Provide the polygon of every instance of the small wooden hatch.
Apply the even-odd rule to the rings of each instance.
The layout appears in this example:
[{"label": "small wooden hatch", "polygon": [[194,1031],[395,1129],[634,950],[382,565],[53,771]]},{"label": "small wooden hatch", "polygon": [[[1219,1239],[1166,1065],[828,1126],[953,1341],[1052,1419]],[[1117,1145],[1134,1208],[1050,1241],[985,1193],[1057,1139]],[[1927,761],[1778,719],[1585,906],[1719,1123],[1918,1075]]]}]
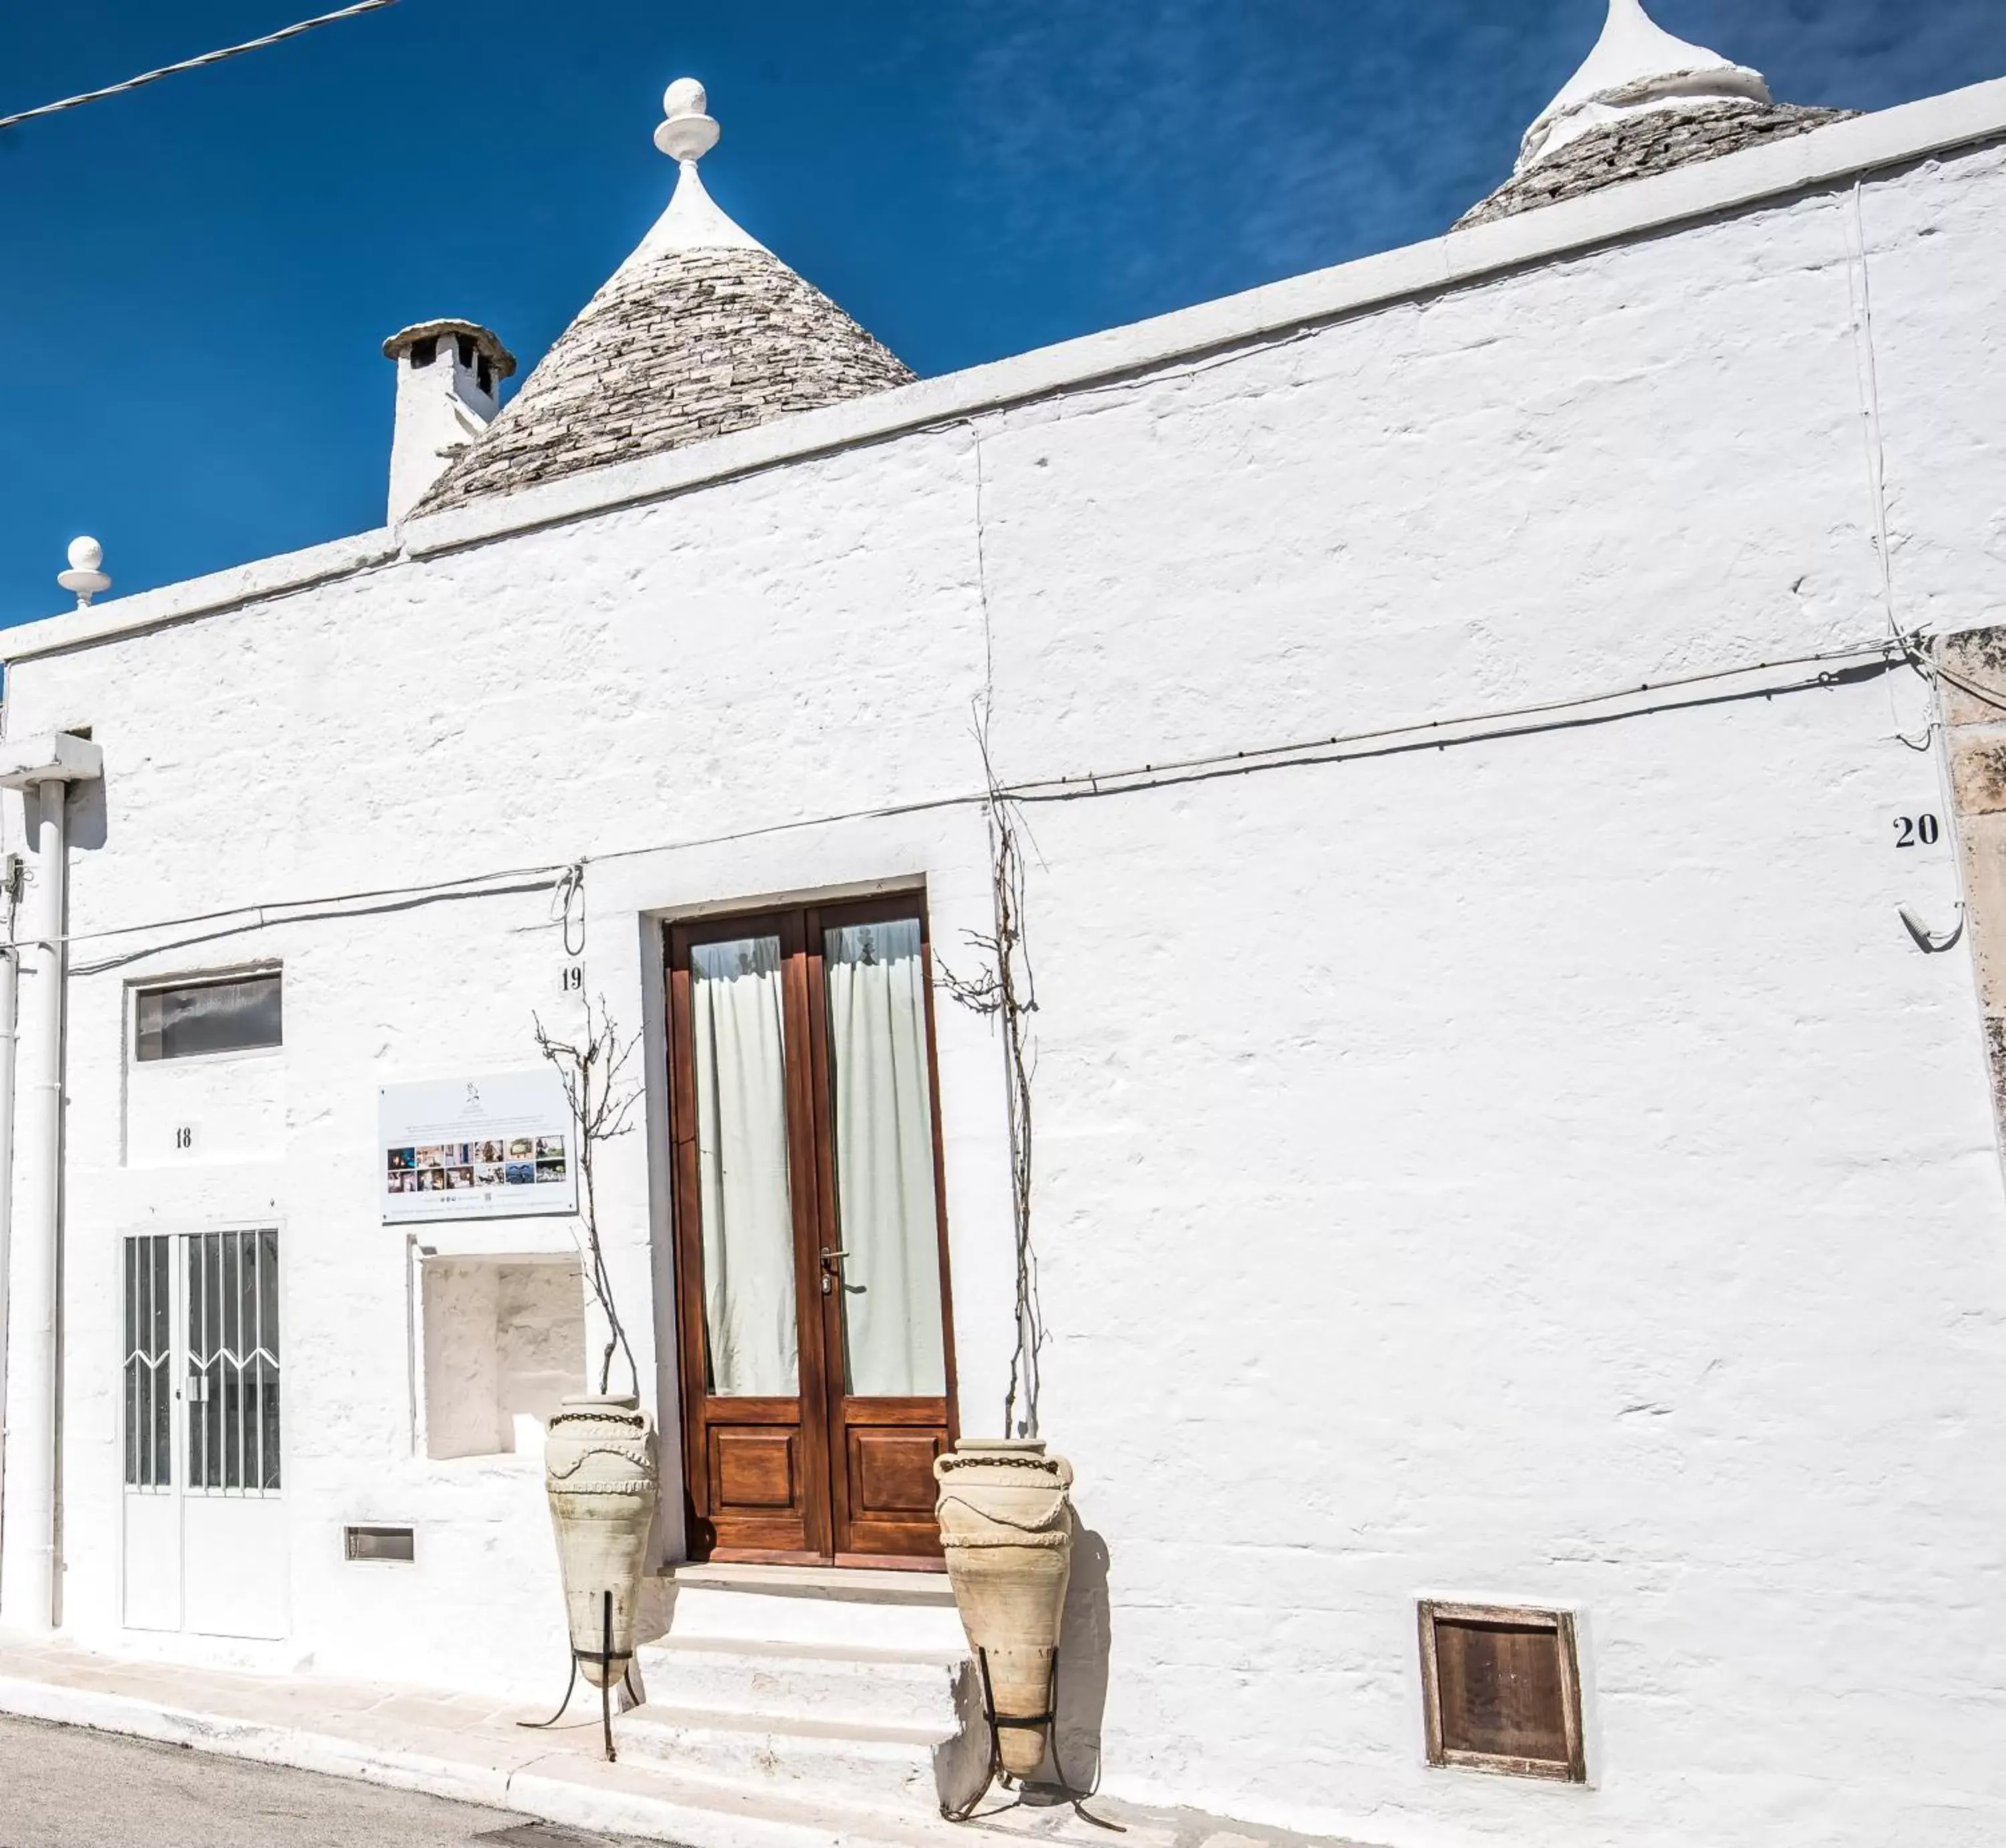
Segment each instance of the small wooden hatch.
[{"label": "small wooden hatch", "polygon": [[1418,1613],[1430,1763],[1578,1783],[1585,1781],[1575,1630],[1571,1617],[1566,1612],[1422,1601]]}]

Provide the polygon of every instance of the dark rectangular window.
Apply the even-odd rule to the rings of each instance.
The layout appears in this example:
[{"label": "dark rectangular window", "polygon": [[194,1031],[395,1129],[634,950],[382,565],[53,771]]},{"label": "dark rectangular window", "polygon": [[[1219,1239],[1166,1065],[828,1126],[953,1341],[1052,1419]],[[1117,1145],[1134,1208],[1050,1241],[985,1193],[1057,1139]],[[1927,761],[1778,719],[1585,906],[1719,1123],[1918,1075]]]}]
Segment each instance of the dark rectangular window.
[{"label": "dark rectangular window", "polygon": [[141,1062],[246,1049],[274,1047],[281,1044],[281,979],[274,974],[143,991],[136,996],[136,1057]]},{"label": "dark rectangular window", "polygon": [[1575,1635],[1571,1617],[1564,1612],[1484,1607],[1424,1602],[1419,1610],[1429,1760],[1432,1763],[1576,1782],[1585,1782]]},{"label": "dark rectangular window", "polygon": [[350,1561],[414,1562],[414,1529],[408,1527],[372,1526],[350,1526],[345,1529],[344,1542],[345,1558]]}]

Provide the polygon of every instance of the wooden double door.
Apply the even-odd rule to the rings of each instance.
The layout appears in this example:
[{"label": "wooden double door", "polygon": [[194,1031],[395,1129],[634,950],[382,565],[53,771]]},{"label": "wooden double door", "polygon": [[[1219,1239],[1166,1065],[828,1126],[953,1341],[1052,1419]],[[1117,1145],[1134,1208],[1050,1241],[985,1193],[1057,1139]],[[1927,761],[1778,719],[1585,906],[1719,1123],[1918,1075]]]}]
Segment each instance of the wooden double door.
[{"label": "wooden double door", "polygon": [[931,957],[923,901],[915,896],[783,910],[673,927],[667,946],[676,1219],[676,1285],[688,1535],[693,1558],[783,1562],[924,1565],[939,1556],[932,1463],[954,1434],[953,1379],[934,1072]]}]

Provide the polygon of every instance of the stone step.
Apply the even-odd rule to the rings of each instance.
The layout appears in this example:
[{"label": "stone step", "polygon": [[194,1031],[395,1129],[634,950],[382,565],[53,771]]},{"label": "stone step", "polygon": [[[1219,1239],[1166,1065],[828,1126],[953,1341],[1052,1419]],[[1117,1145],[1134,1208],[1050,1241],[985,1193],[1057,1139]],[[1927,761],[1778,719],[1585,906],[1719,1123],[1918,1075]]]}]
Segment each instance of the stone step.
[{"label": "stone step", "polygon": [[892,1653],[966,1653],[966,1641],[945,1572],[767,1566],[731,1563],[678,1566],[670,1574],[674,1599],[670,1628],[674,1637],[871,1649]]},{"label": "stone step", "polygon": [[675,1709],[762,1716],[778,1722],[808,1719],[931,1727],[938,1739],[957,1729],[970,1668],[965,1651],[900,1652],[843,1645],[814,1645],[671,1635],[662,1642],[643,1646],[636,1652],[639,1679],[649,1702]]},{"label": "stone step", "polygon": [[914,1818],[937,1815],[942,1766],[955,1756],[959,1741],[936,1727],[801,1718],[778,1722],[755,1715],[666,1706],[651,1700],[618,1716],[614,1730],[622,1763],[655,1765],[681,1777],[774,1795],[846,1799]]}]

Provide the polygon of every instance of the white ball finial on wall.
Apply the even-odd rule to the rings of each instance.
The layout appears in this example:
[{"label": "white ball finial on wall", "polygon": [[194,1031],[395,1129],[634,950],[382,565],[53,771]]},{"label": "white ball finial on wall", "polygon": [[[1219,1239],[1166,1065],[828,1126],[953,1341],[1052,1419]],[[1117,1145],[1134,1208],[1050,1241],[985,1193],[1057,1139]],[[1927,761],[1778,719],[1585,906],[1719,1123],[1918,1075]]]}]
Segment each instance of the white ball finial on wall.
[{"label": "white ball finial on wall", "polygon": [[663,99],[666,119],[655,128],[654,142],[660,152],[681,163],[694,163],[715,146],[721,134],[719,125],[707,112],[707,95],[703,86],[693,78],[680,78],[670,85]]},{"label": "white ball finial on wall", "polygon": [[67,551],[69,568],[58,574],[57,580],[60,587],[76,595],[79,610],[88,607],[93,597],[111,588],[112,579],[102,571],[103,547],[95,538],[82,535],[71,542]]}]

